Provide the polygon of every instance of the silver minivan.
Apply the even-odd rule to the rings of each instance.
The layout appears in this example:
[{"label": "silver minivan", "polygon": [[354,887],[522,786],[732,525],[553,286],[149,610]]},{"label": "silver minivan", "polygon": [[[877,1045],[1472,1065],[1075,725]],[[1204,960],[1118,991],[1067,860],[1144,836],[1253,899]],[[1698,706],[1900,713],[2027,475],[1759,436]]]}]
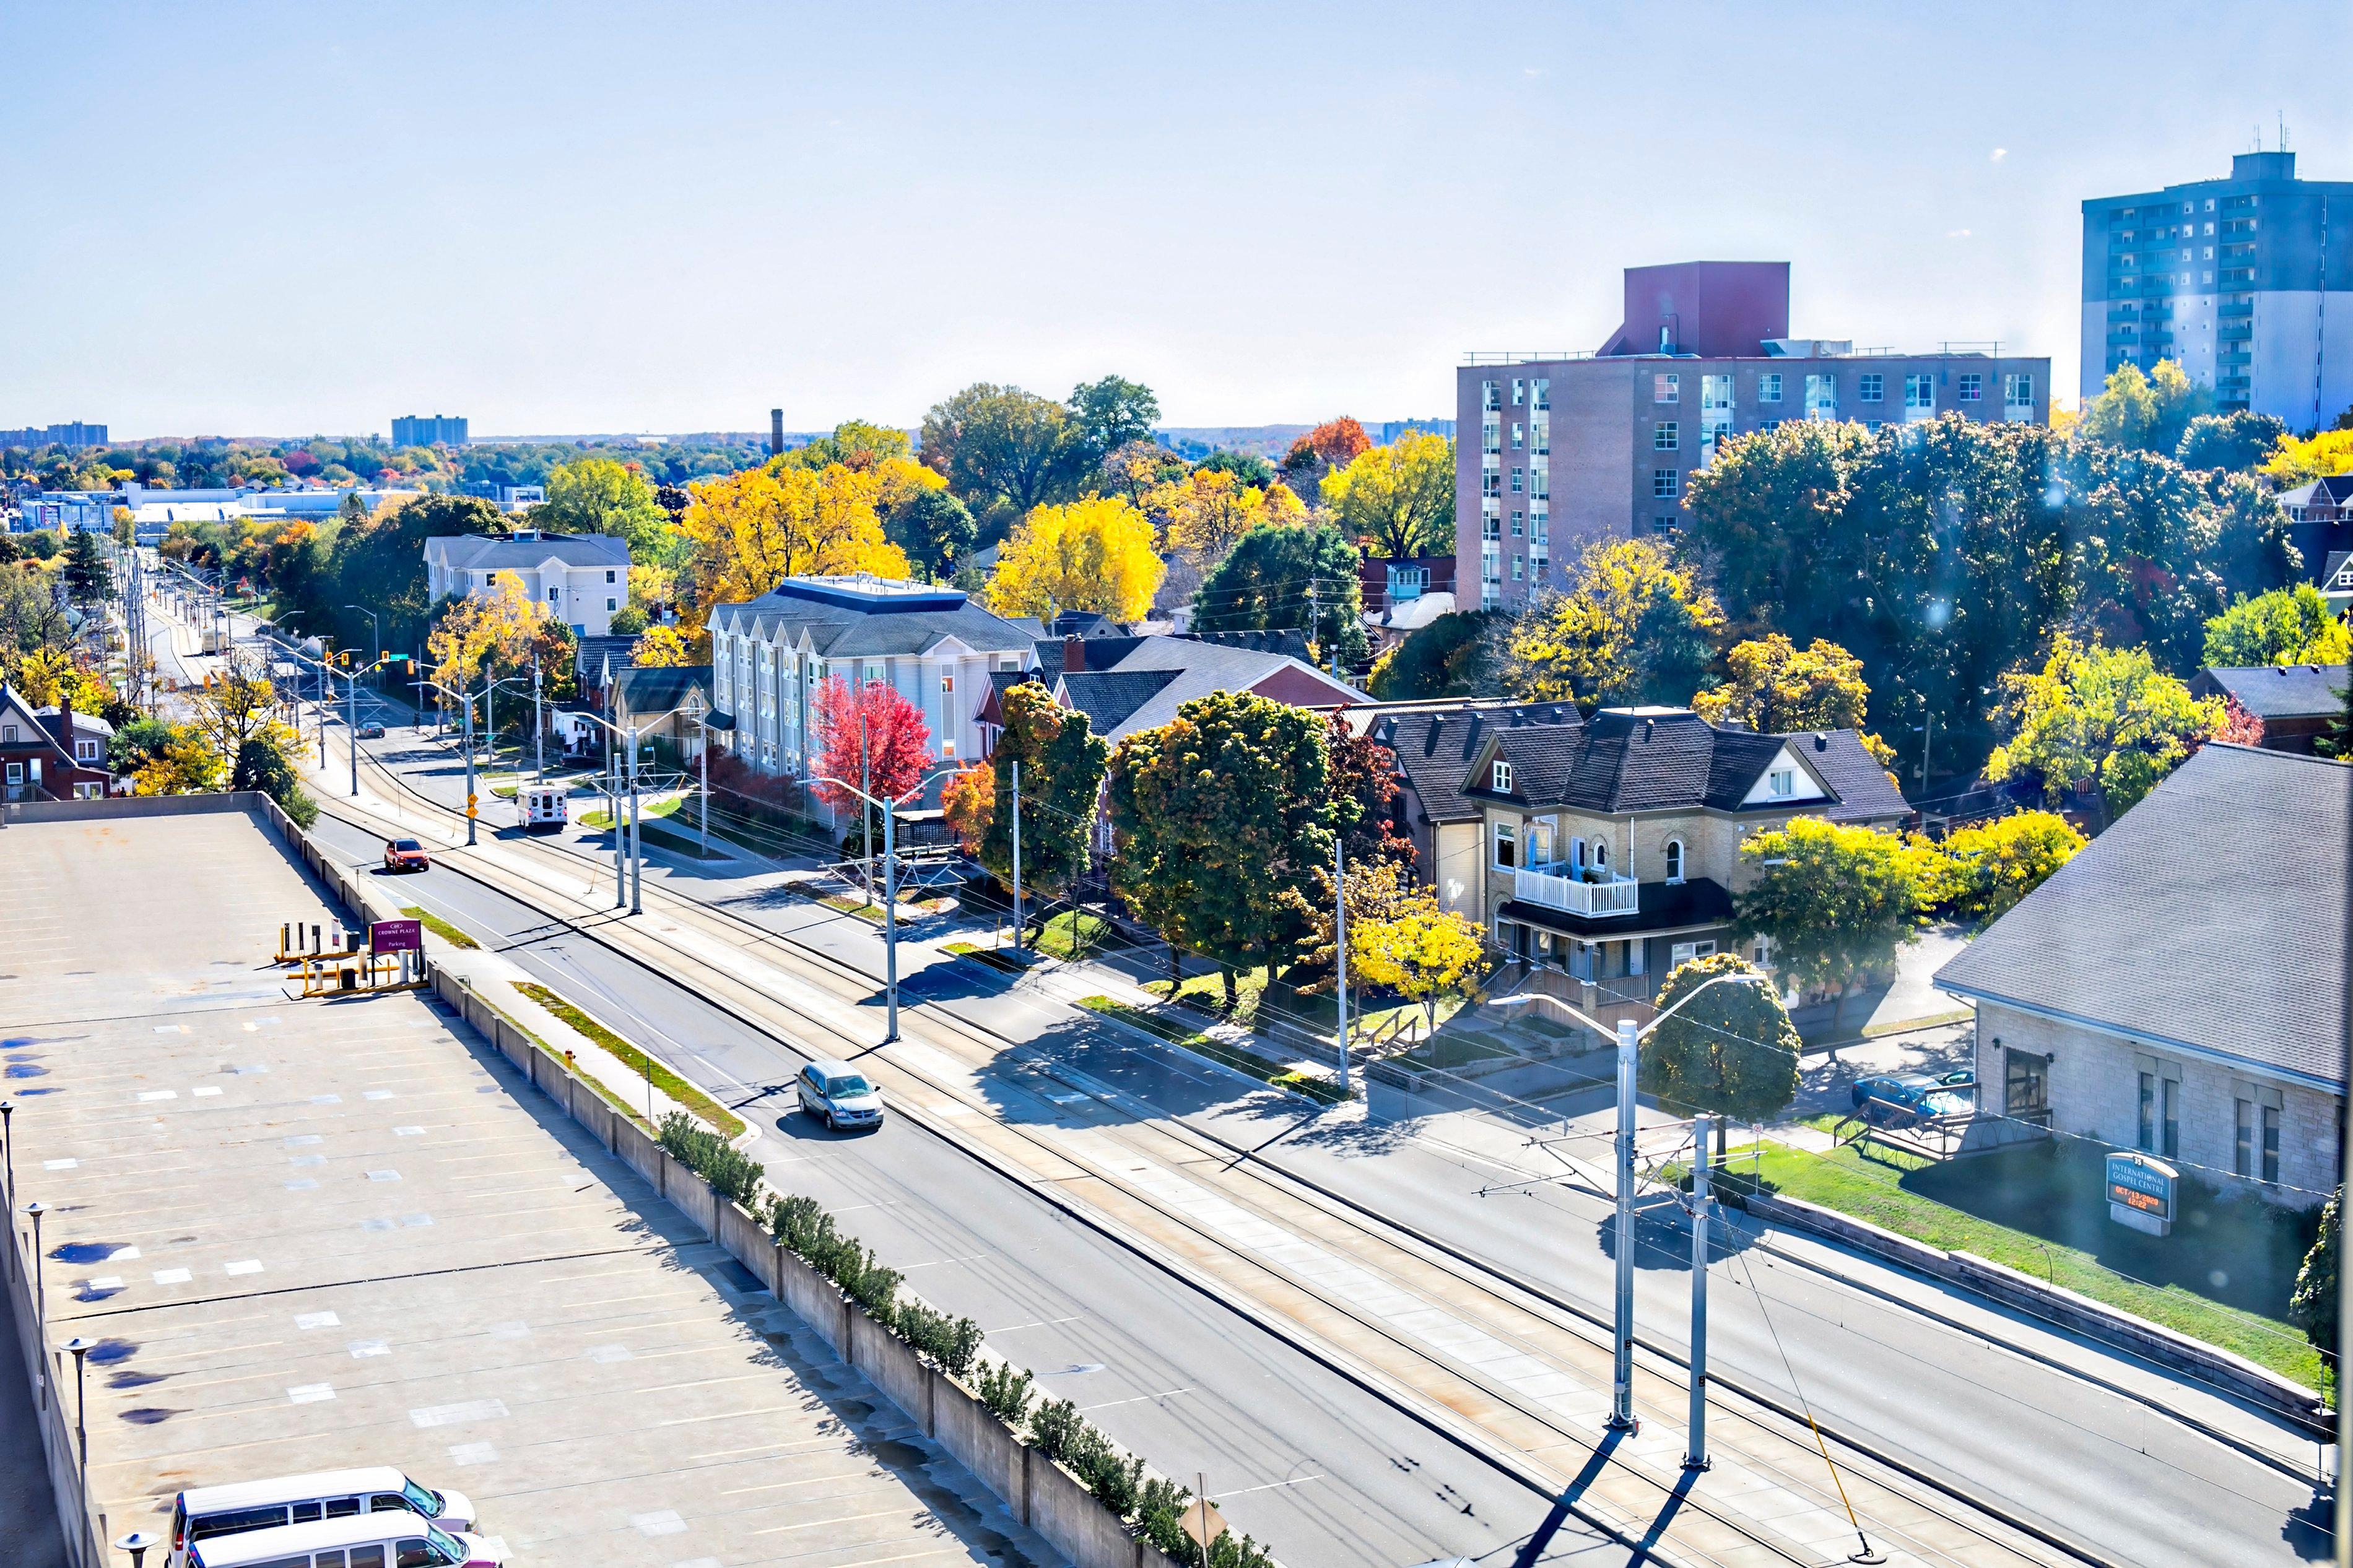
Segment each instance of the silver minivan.
[{"label": "silver minivan", "polygon": [[884,1116],[880,1090],[859,1069],[841,1060],[821,1059],[806,1065],[796,1079],[798,1102],[803,1113],[820,1119],[830,1131],[839,1131],[854,1129],[879,1129]]}]

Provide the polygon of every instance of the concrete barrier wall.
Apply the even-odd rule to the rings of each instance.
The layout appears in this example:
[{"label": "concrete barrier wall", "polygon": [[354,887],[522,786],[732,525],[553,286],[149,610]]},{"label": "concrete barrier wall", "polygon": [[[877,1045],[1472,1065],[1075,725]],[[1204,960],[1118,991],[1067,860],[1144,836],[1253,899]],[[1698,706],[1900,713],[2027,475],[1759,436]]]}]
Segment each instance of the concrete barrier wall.
[{"label": "concrete barrier wall", "polygon": [[664,1196],[708,1237],[716,1239],[720,1202],[717,1194],[693,1172],[664,1152]]},{"label": "concrete barrier wall", "polygon": [[845,1299],[836,1285],[795,1253],[780,1248],[776,1267],[780,1285],[779,1299],[838,1354],[848,1360],[849,1349],[846,1335]]},{"label": "concrete barrier wall", "polygon": [[659,1192],[662,1176],[662,1163],[665,1157],[654,1140],[635,1123],[625,1119],[617,1119],[611,1147],[619,1157]]},{"label": "concrete barrier wall", "polygon": [[6,1288],[16,1330],[15,1345],[37,1415],[47,1468],[65,1549],[74,1568],[101,1568],[108,1560],[102,1546],[112,1538],[102,1510],[93,1519],[80,1488],[79,1468],[74,1460],[73,1423],[57,1394],[73,1379],[63,1351],[40,1343],[35,1326],[37,1320],[32,1299],[30,1238],[16,1228],[13,1215],[7,1220]]},{"label": "concrete barrier wall", "polygon": [[2062,1327],[2142,1356],[2160,1365],[2220,1385],[2227,1392],[2290,1418],[2324,1441],[2331,1435],[2321,1396],[2253,1363],[2160,1325],[1974,1255],[1946,1251],[1804,1200],[1758,1194],[1743,1200],[1748,1212],[1787,1227],[1820,1236],[1967,1289]]},{"label": "concrete barrier wall", "polygon": [[952,1379],[937,1373],[930,1394],[934,1414],[934,1436],[947,1452],[1007,1504],[1017,1518],[1026,1519],[1027,1500],[1026,1469],[1029,1450],[973,1394]]},{"label": "concrete barrier wall", "polygon": [[717,1205],[718,1235],[715,1238],[727,1252],[763,1281],[773,1282],[775,1245],[760,1223],[740,1205],[729,1202]]},{"label": "concrete barrier wall", "polygon": [[7,823],[46,823],[206,814],[250,812],[263,803],[277,811],[276,803],[256,792],[228,792],[214,794],[117,797],[92,800],[45,800],[11,803],[0,808]]},{"label": "concrete barrier wall", "polygon": [[1034,1449],[1028,1450],[1028,1524],[1081,1568],[1133,1568],[1138,1545],[1127,1530],[1077,1479]]},{"label": "concrete barrier wall", "polygon": [[934,1373],[909,1343],[860,1310],[851,1316],[851,1363],[887,1397],[930,1436],[934,1426],[931,1383]]}]

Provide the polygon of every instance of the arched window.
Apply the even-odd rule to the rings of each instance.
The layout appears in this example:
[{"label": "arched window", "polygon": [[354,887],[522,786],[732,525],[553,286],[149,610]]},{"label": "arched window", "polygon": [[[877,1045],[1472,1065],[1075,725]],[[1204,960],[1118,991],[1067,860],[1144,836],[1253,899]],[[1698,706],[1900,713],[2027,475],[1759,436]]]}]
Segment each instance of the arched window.
[{"label": "arched window", "polygon": [[1606,871],[1609,867],[1609,858],[1607,841],[1599,837],[1590,840],[1590,851],[1593,868],[1598,871]]},{"label": "arched window", "polygon": [[1684,846],[1681,840],[1671,838],[1665,843],[1664,849],[1666,872],[1665,880],[1671,884],[1683,882],[1684,879]]}]

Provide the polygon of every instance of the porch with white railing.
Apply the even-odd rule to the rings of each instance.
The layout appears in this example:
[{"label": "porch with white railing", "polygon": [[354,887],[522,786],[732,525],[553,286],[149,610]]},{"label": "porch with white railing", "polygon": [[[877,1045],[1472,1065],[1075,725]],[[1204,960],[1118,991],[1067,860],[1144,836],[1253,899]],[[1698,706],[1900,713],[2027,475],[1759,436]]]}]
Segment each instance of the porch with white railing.
[{"label": "porch with white railing", "polygon": [[1635,914],[1638,910],[1640,884],[1636,879],[1615,878],[1599,881],[1586,880],[1582,876],[1558,874],[1540,867],[1515,869],[1514,895],[1517,900],[1578,915],[1596,918]]}]

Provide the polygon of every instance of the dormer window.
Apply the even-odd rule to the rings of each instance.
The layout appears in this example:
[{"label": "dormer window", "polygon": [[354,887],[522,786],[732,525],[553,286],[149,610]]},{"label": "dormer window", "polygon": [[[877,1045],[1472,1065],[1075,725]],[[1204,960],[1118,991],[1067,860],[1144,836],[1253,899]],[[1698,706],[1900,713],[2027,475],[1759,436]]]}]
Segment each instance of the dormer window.
[{"label": "dormer window", "polygon": [[1512,764],[1507,761],[1499,759],[1493,762],[1492,771],[1492,787],[1494,793],[1508,794],[1512,792]]},{"label": "dormer window", "polygon": [[1768,793],[1777,797],[1788,797],[1795,794],[1795,773],[1793,769],[1774,769],[1768,775]]}]

